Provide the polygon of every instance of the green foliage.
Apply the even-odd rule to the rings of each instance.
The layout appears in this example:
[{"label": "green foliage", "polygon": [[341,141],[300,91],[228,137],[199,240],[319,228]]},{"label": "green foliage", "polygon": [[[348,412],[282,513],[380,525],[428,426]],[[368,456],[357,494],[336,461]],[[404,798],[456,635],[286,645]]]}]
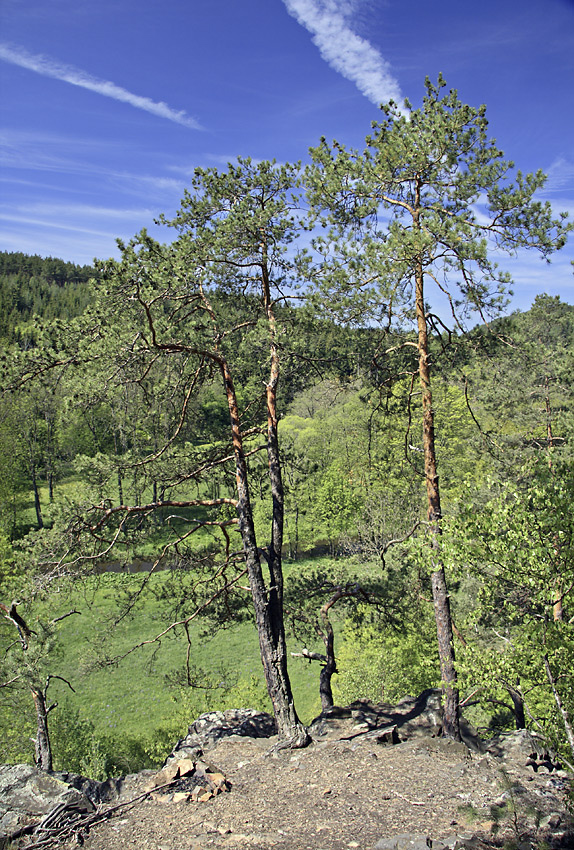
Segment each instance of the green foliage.
[{"label": "green foliage", "polygon": [[403,419],[390,412],[387,416],[379,407],[378,394],[357,379],[352,383],[344,383],[331,379],[326,379],[296,396],[287,415],[281,420],[280,429],[286,496],[286,529],[290,544],[309,545],[319,540],[328,541],[334,550],[338,549],[343,538],[357,536],[365,506],[384,491],[390,499],[400,499],[400,494],[409,488],[403,453]]},{"label": "green foliage", "polygon": [[21,330],[21,324],[26,322],[34,316],[49,319],[65,316],[70,317],[82,312],[89,300],[89,289],[87,285],[94,272],[92,268],[87,266],[82,267],[58,259],[27,255],[15,252],[0,252],[0,341],[23,343],[27,333]]},{"label": "green foliage", "polygon": [[54,713],[51,724],[51,738],[54,751],[54,766],[56,770],[72,772],[98,780],[102,780],[112,775],[110,759],[103,750],[102,741],[96,734],[94,724],[88,720],[82,719],[78,710],[71,707],[67,702],[58,706],[58,710]]},{"label": "green foliage", "polygon": [[[367,138],[362,155],[335,142],[330,148],[324,139],[312,152],[313,163],[306,173],[306,183],[312,210],[322,221],[327,231],[313,243],[322,267],[317,277],[322,307],[351,322],[365,322],[366,317],[385,328],[392,318],[400,325],[413,319],[415,268],[448,293],[448,303],[459,323],[468,315],[480,317],[501,311],[510,279],[489,255],[493,247],[513,254],[519,247],[537,248],[544,257],[563,246],[570,228],[564,213],[554,220],[550,203],[534,200],[535,192],[545,184],[543,172],[525,175],[519,171],[513,176],[513,165],[487,136],[486,106],[475,108],[461,103],[455,90],[442,94],[446,84],[441,76],[435,86],[427,77],[422,107],[406,115],[393,105],[383,106],[384,118]],[[429,313],[430,326],[438,332],[441,324]]]},{"label": "green foliage", "polygon": [[478,696],[486,705],[490,699],[511,706],[509,696],[513,691],[523,699],[529,716],[563,752],[572,748],[570,719],[573,715],[574,626],[571,615],[574,581],[574,527],[571,508],[574,497],[574,478],[571,466],[551,466],[542,461],[528,470],[528,484],[521,489],[512,484],[506,485],[499,496],[479,511],[469,507],[457,521],[447,526],[443,550],[446,559],[459,574],[474,576],[477,582],[473,604],[468,612],[468,642],[460,657],[466,688],[478,690]]},{"label": "green foliage", "polygon": [[[468,640],[458,653],[463,687],[509,705],[509,688],[518,688],[531,714],[564,747],[563,709],[572,716],[572,614],[571,474],[561,464],[571,458],[574,309],[549,296],[539,296],[532,310],[463,335],[464,321],[500,311],[510,282],[493,261],[497,252],[535,247],[545,257],[564,243],[570,226],[533,196],[544,185],[544,174],[521,175],[488,138],[485,108],[465,106],[440,78],[436,86],[427,81],[423,106],[406,117],[389,105],[360,153],[321,141],[304,176],[316,235],[310,255],[300,251],[302,193],[299,167],[239,160],[224,172],[197,169],[163,245],[143,231],[121,249],[121,260],[100,263],[89,296],[87,280],[95,270],[23,255],[0,254],[0,314],[2,405],[0,416],[0,601],[31,598],[23,572],[49,590],[32,617],[35,636],[25,656],[9,621],[0,626],[2,676],[17,678],[0,692],[0,718],[12,731],[7,758],[29,752],[30,685],[44,685],[48,674],[82,678],[84,692],[62,705],[63,683],[52,682],[62,707],[52,713],[57,764],[98,775],[157,763],[170,736],[204,710],[240,704],[266,705],[261,676],[252,676],[259,655],[240,575],[245,560],[235,526],[235,473],[222,365],[230,363],[248,461],[258,547],[265,552],[273,510],[265,445],[270,357],[282,363],[278,388],[287,545],[293,558],[321,543],[354,558],[339,569],[331,563],[321,581],[332,587],[343,573],[383,587],[376,609],[347,604],[339,653],[338,702],[364,696],[391,701],[436,684],[439,678],[428,595],[428,555],[420,533],[407,554],[386,558],[388,540],[408,536],[420,519],[424,473],[420,412],[414,408],[420,342],[413,344],[416,283],[438,284],[442,295],[425,309],[429,346],[443,504],[458,520],[446,526],[442,550],[452,578],[455,618]],[[81,575],[90,559],[129,565],[137,555],[157,559],[170,570],[148,580],[145,596],[127,576],[102,577],[94,586]],[[90,601],[89,626],[52,621],[64,612],[59,583],[49,588],[48,568],[71,569],[76,581],[72,594]],[[187,618],[218,589],[200,621],[179,626],[130,665],[117,667],[119,657],[178,618]],[[185,670],[186,640],[202,681],[179,687],[174,709],[157,670]],[[288,583],[306,617],[315,616],[318,598],[308,591],[322,570],[297,570]],[[316,697],[313,674],[298,689],[309,713]],[[288,302],[310,280],[313,293],[304,309]],[[457,334],[447,334],[438,316],[451,308]],[[526,459],[543,454],[553,471],[524,466]],[[238,660],[236,675],[216,670],[226,655]],[[565,616],[554,619],[558,596]],[[14,558],[9,541],[20,541]]]},{"label": "green foliage", "polygon": [[128,734],[111,735],[102,733],[93,722],[82,717],[79,711],[66,702],[60,706],[54,714],[51,726],[51,734],[54,751],[54,769],[67,772],[72,772],[101,781],[109,777],[123,775],[161,766],[178,737],[179,729],[175,723],[156,729],[152,734],[136,736]]},{"label": "green foliage", "polygon": [[0,529],[0,599],[8,601],[11,601],[18,586],[22,580],[24,570],[19,565],[11,543],[6,534]]},{"label": "green foliage", "polygon": [[574,308],[551,296],[539,295],[528,312],[495,321],[488,332],[485,328],[476,328],[458,348],[458,367],[464,371],[473,408],[483,430],[485,446],[490,449],[490,474],[503,479],[521,476],[526,461],[549,451],[558,458],[572,458],[572,445],[574,397],[573,375],[574,355]]},{"label": "green foliage", "polygon": [[36,733],[36,725],[32,700],[30,693],[24,690],[16,683],[12,686],[1,687],[0,696],[0,728],[2,732],[0,739],[0,764],[34,763],[34,737]]},{"label": "green foliage", "polygon": [[364,698],[377,702],[395,702],[407,695],[418,695],[423,689],[440,686],[440,673],[436,648],[436,635],[431,611],[427,611],[424,621],[415,631],[414,626],[402,631],[367,621],[361,622],[347,621],[342,636],[343,640],[337,656],[338,676],[333,683],[336,703],[343,706],[354,700]]},{"label": "green foliage", "polygon": [[251,675],[247,677],[241,677],[230,666],[226,666],[218,672],[196,669],[194,673],[194,684],[187,687],[179,688],[172,696],[175,706],[172,723],[182,730],[203,713],[216,710],[221,711],[232,708],[245,707],[267,712],[271,711],[271,705],[262,676]]},{"label": "green foliage", "polygon": [[400,540],[401,521],[408,525],[408,516],[394,517],[391,506],[386,505],[386,524],[380,516],[381,509],[365,514],[373,525],[363,528],[355,541],[356,554],[331,566],[328,572],[301,570],[287,581],[286,598],[293,629],[300,640],[309,640],[324,628],[319,609],[321,605],[336,600],[332,613],[337,632],[336,658],[338,674],[333,681],[335,702],[342,705],[360,698],[390,702],[440,684],[440,676],[436,646],[436,631],[430,603],[422,601],[429,590],[427,577],[419,574],[420,566],[410,561],[408,544],[387,548],[391,538]]}]

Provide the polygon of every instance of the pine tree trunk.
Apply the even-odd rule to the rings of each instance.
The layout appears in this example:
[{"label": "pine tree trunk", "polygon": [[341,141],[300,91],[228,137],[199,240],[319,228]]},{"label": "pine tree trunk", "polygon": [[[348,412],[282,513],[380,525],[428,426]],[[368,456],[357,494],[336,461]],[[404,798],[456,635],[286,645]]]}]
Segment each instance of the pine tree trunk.
[{"label": "pine tree trunk", "polygon": [[456,672],[452,622],[449,599],[444,568],[440,556],[440,528],[441,510],[434,428],[434,417],[429,359],[428,333],[424,300],[424,275],[421,261],[416,268],[416,309],[418,328],[419,375],[422,396],[423,418],[423,443],[427,500],[427,515],[433,553],[433,570],[431,574],[431,580],[444,699],[443,714],[443,735],[460,741],[459,708],[459,695]]},{"label": "pine tree trunk", "polygon": [[526,728],[526,722],[523,696],[519,688],[519,683],[517,683],[516,688],[507,684],[506,687],[513,704],[513,711],[515,719],[515,728],[518,730]]},{"label": "pine tree trunk", "polygon": [[323,608],[321,612],[323,624],[326,662],[322,668],[320,674],[319,691],[320,689],[321,706],[323,711],[333,706],[334,702],[331,683],[333,674],[337,672],[334,645],[334,633],[332,625],[328,617],[328,603]]},{"label": "pine tree trunk", "polygon": [[52,772],[52,754],[48,728],[48,712],[46,701],[45,693],[38,689],[32,687],[31,691],[36,710],[37,722],[37,732],[35,742],[35,763],[40,769],[48,772]]},{"label": "pine tree trunk", "polygon": [[[247,467],[242,442],[238,408],[232,377],[226,362],[222,358],[220,362],[224,381],[230,415],[235,458],[238,499],[238,519],[253,602],[261,655],[268,692],[273,706],[279,736],[293,747],[304,746],[309,742],[309,737],[296,712],[287,669],[287,655],[282,612],[282,585],[280,553],[279,545],[282,539],[279,526],[282,518],[282,504],[274,502],[273,529],[269,557],[271,587],[267,589],[264,581],[254,527],[250,497]],[[269,449],[270,455],[270,474],[277,488],[276,449],[272,444]]]},{"label": "pine tree trunk", "polygon": [[38,528],[40,529],[44,528],[38,484],[37,485],[36,469],[34,464],[32,461],[31,470],[31,475],[34,497],[34,502]]}]

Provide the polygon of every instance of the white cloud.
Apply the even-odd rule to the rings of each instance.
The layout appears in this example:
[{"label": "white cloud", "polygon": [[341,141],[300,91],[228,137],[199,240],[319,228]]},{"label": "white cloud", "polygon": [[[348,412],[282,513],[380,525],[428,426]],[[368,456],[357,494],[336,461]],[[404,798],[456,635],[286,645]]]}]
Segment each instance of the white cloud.
[{"label": "white cloud", "polygon": [[283,0],[288,12],[304,27],[312,34],[314,43],[318,48],[323,59],[340,74],[354,83],[361,92],[375,104],[385,103],[391,100],[400,105],[403,100],[399,84],[392,74],[389,64],[369,42],[355,33],[349,24],[354,8],[353,0]]},{"label": "white cloud", "polygon": [[157,116],[196,130],[203,129],[199,123],[183,111],[176,111],[163,102],[156,102],[148,98],[134,94],[112,82],[96,78],[79,69],[72,66],[63,64],[46,56],[30,54],[22,48],[0,42],[0,59],[35,72],[43,76],[51,77],[131,105],[136,108],[149,112]]},{"label": "white cloud", "polygon": [[562,156],[554,160],[547,170],[547,181],[542,191],[545,195],[552,192],[567,190],[571,190],[574,186],[574,164]]},{"label": "white cloud", "polygon": [[117,236],[127,240],[145,226],[152,235],[165,239],[165,234],[153,224],[159,211],[150,206],[116,208],[112,206],[62,202],[38,202],[14,204],[0,204],[0,244],[3,250],[58,257],[77,263],[91,263],[94,257],[119,256],[116,241]]},{"label": "white cloud", "polygon": [[77,233],[101,236],[105,236],[111,239],[115,237],[114,233],[86,226],[73,225],[65,222],[52,220],[47,218],[39,218],[32,215],[27,215],[11,214],[0,212],[0,220],[11,223],[18,223],[41,228],[55,229]]},{"label": "white cloud", "polygon": [[[80,203],[35,202],[19,205],[15,208],[17,213],[35,217],[46,223],[46,226],[60,226],[58,222],[62,222],[62,226],[69,226],[65,222],[70,219],[74,223],[92,218],[105,220],[114,219],[120,219],[131,220],[135,218],[152,218],[153,213],[149,207],[139,208],[127,208],[107,207]],[[0,216],[4,217],[1,211]]]}]

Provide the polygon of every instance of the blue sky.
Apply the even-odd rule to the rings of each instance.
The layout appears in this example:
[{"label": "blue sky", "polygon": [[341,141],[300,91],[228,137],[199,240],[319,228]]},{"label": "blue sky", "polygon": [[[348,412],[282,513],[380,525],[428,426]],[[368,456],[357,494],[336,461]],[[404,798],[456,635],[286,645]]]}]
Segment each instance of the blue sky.
[{"label": "blue sky", "polygon": [[[302,159],[322,135],[360,148],[382,99],[408,97],[415,107],[421,102],[425,75],[436,80],[439,72],[471,105],[487,104],[491,135],[524,172],[541,168],[550,175],[542,197],[574,217],[574,0],[483,0],[478,4],[453,0],[231,0],[2,0],[0,7],[0,73],[2,121],[0,133],[0,250],[23,251],[89,264],[94,257],[116,256],[115,237],[129,238],[161,213],[173,214],[195,166],[223,166],[238,155],[292,161]],[[526,310],[538,292],[548,292],[574,304],[574,236],[549,267],[533,255],[521,255],[509,265],[515,279],[515,307]]]}]

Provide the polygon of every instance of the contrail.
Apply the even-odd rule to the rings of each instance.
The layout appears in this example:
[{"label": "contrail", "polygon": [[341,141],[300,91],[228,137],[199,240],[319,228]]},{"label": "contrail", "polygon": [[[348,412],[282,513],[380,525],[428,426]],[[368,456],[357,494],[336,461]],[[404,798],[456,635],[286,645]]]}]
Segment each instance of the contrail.
[{"label": "contrail", "polygon": [[391,100],[400,106],[403,100],[399,84],[392,75],[390,65],[368,41],[354,33],[348,23],[348,18],[353,10],[353,2],[349,0],[283,0],[288,12],[313,35],[312,40],[318,48],[323,59],[340,74],[354,83],[361,92],[375,104],[385,103]]},{"label": "contrail", "polygon": [[89,90],[118,101],[124,102],[162,118],[169,120],[189,128],[199,130],[203,129],[199,123],[183,111],[176,111],[163,102],[156,102],[148,98],[134,94],[112,82],[96,78],[79,69],[72,66],[63,64],[46,56],[30,54],[25,49],[4,43],[0,43],[0,59],[35,72],[43,76],[51,77]]}]

